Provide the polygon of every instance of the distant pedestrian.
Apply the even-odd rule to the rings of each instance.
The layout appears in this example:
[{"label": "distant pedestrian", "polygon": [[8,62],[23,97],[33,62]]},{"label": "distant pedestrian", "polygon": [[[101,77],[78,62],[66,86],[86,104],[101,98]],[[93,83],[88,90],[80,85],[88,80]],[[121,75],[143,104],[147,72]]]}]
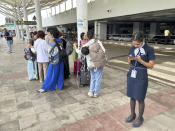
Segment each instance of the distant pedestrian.
[{"label": "distant pedestrian", "polygon": [[9,34],[12,39],[12,45],[13,43],[13,34],[9,29]]},{"label": "distant pedestrian", "polygon": [[166,46],[168,44],[170,36],[170,32],[167,28],[164,32],[165,42]]},{"label": "distant pedestrian", "polygon": [[147,68],[148,68],[152,69],[154,65],[155,55],[153,48],[148,45],[144,40],[144,34],[140,32],[138,32],[133,35],[133,42],[132,40],[133,46],[130,48],[129,52],[128,63],[130,64],[130,68],[128,73],[127,74],[127,96],[130,97],[130,104],[131,114],[126,120],[127,123],[134,121],[136,119],[136,115],[135,111],[136,99],[139,103],[139,114],[137,120],[133,123],[133,127],[137,127],[141,126],[144,120],[143,116],[145,105],[144,100],[147,92],[148,84],[148,79]]},{"label": "distant pedestrian", "polygon": [[7,42],[8,48],[8,53],[12,53],[12,37],[11,37],[9,32],[8,32],[6,28],[4,30],[4,36]]}]

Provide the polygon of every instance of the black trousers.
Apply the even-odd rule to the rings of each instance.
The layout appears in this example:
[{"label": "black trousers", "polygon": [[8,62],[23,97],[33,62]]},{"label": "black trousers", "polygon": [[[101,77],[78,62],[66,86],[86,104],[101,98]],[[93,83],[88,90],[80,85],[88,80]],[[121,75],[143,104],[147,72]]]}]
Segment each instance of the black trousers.
[{"label": "black trousers", "polygon": [[165,43],[163,43],[167,45],[169,41],[169,36],[165,36]]}]

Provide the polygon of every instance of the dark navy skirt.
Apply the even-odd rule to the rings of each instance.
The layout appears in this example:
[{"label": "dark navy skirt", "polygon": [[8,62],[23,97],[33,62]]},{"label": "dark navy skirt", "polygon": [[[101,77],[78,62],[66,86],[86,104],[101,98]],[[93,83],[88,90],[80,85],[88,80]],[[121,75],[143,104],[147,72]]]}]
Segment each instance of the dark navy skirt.
[{"label": "dark navy skirt", "polygon": [[137,71],[137,75],[136,78],[132,78],[131,75],[131,73],[134,68],[135,67],[130,67],[130,69],[128,73],[127,74],[127,96],[136,99],[134,100],[142,101],[144,100],[147,92],[148,83],[148,79],[147,68],[142,68],[136,67],[135,70]]}]

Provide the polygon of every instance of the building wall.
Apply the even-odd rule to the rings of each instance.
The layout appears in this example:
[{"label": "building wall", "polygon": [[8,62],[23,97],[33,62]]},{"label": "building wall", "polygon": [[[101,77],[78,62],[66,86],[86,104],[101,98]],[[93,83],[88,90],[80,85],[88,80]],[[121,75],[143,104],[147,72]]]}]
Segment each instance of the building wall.
[{"label": "building wall", "polygon": [[[95,0],[95,2],[93,2],[89,3],[88,8],[88,20],[95,20],[113,17],[117,17],[122,16],[135,14],[148,12],[161,10],[170,9],[174,9],[175,7],[175,0]],[[45,27],[57,25],[61,25],[73,23],[76,23],[76,9],[71,9],[71,10],[64,12],[48,18],[43,19],[43,26]]]}]

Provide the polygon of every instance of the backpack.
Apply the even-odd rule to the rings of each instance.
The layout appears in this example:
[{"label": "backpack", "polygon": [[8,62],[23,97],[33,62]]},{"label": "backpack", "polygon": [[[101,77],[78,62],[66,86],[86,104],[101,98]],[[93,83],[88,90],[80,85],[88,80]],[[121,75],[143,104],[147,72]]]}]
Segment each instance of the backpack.
[{"label": "backpack", "polygon": [[63,61],[63,58],[64,60],[67,55],[66,50],[63,48],[62,43],[63,42],[59,42],[55,41],[56,44],[54,45],[58,47],[59,53],[59,60],[62,61]]},{"label": "backpack", "polygon": [[25,48],[24,51],[24,55],[25,53],[24,57],[26,60],[30,60],[35,61],[36,59],[36,55],[32,53],[31,49],[29,48]]},{"label": "backpack", "polygon": [[[59,52],[59,48],[57,44],[56,44],[49,50],[48,54],[49,52],[49,58],[50,62],[52,62],[56,59],[56,55],[57,56]],[[59,58],[58,61],[59,63]],[[52,56],[51,54],[52,52]]]},{"label": "backpack", "polygon": [[95,42],[91,45],[89,47],[89,52],[91,59],[91,60],[93,63],[96,69],[97,68],[104,67],[107,61],[107,59],[105,53],[102,49],[99,43],[97,43],[99,42],[95,40]]},{"label": "backpack", "polygon": [[59,57],[60,61],[63,61],[67,56],[66,50],[60,45],[59,48]]},{"label": "backpack", "polygon": [[71,55],[73,51],[73,43],[69,41],[67,41],[66,47],[66,51],[67,55]]}]

